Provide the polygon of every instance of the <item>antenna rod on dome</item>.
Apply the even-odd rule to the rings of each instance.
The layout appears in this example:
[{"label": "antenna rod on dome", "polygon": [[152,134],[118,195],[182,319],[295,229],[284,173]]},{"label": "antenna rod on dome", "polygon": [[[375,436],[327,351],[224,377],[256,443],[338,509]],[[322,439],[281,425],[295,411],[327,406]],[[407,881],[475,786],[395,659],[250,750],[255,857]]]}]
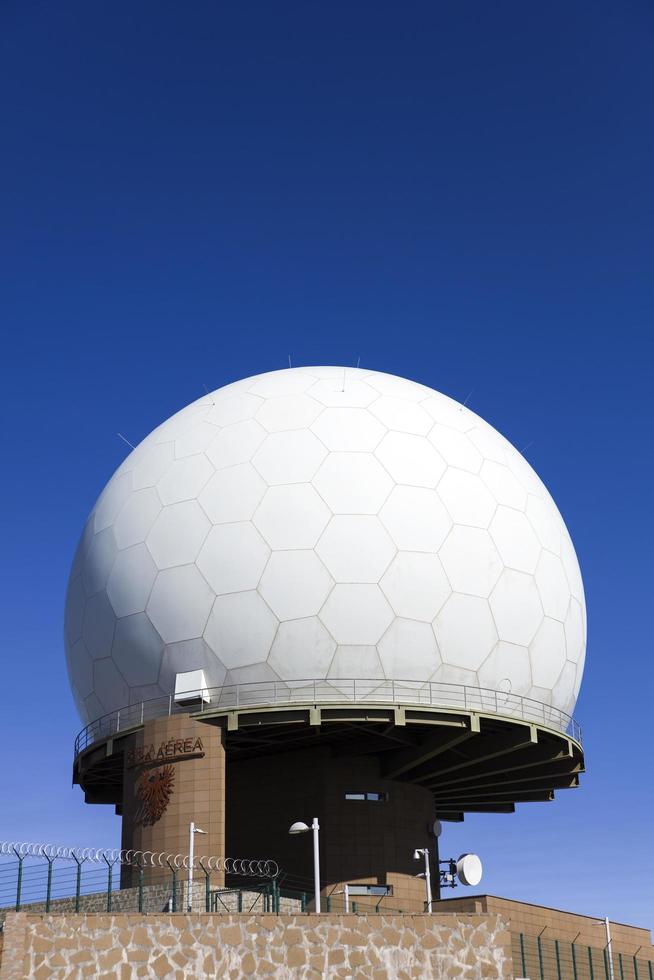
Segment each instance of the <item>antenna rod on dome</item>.
[{"label": "antenna rod on dome", "polygon": [[472,388],[466,397],[463,403],[464,406],[466,406],[468,401],[473,393],[475,391]]},{"label": "antenna rod on dome", "polygon": [[359,369],[360,363],[360,359],[361,361],[360,355],[357,359],[357,366],[356,364],[357,369]]},{"label": "antenna rod on dome", "polygon": [[291,357],[290,353],[288,356],[289,369],[290,368],[292,368]]},{"label": "antenna rod on dome", "polygon": [[123,435],[119,432],[117,432],[118,437],[126,443],[130,448],[135,449],[136,447]]},{"label": "antenna rod on dome", "polygon": [[346,391],[345,390],[346,370],[344,367],[343,372],[343,383],[342,392]]}]

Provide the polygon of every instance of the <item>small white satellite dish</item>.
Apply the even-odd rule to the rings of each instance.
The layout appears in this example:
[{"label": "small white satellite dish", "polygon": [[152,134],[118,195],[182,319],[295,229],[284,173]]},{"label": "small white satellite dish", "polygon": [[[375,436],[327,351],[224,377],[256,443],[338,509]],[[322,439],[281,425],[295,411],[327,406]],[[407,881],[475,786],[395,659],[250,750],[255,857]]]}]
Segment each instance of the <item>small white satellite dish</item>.
[{"label": "small white satellite dish", "polygon": [[429,828],[430,832],[435,838],[439,838],[442,832],[442,825],[439,819],[435,819]]},{"label": "small white satellite dish", "polygon": [[482,864],[480,858],[474,854],[462,854],[456,862],[456,868],[458,877],[463,885],[474,886],[478,885],[482,877]]}]

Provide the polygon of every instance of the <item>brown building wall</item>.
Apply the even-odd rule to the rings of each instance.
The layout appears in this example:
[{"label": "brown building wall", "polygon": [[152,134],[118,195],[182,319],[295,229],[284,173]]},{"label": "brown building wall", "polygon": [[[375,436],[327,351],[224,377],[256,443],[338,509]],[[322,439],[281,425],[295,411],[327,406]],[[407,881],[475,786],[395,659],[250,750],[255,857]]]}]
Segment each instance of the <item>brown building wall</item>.
[{"label": "brown building wall", "polygon": [[[425,866],[413,859],[414,848],[428,847],[434,852],[434,839],[428,831],[435,815],[432,793],[417,786],[380,778],[378,760],[373,757],[337,757],[328,749],[315,748],[243,761],[228,761],[226,834],[228,853],[238,855],[255,850],[264,857],[273,857],[288,875],[281,885],[311,890],[313,874],[312,833],[289,837],[288,828],[298,819],[310,824],[313,817],[319,817],[321,874],[325,895],[340,891],[344,883],[391,885],[394,893],[383,900],[383,907],[419,912],[424,911],[425,881],[415,877]],[[388,794],[387,801],[345,800],[346,793],[377,792]],[[356,896],[357,902],[365,905],[369,900]]]},{"label": "brown building wall", "polygon": [[[600,949],[606,945],[606,934],[603,920],[565,911],[488,895],[443,900],[435,909],[456,913],[489,913],[501,915],[511,923],[511,932],[532,937],[540,936],[544,939],[557,939],[562,942],[575,943]],[[654,960],[654,950],[650,931],[644,928],[611,922],[610,929],[614,953],[620,951],[632,957],[636,953],[645,960]]]},{"label": "brown building wall", "polygon": [[[124,757],[122,821],[122,849],[160,853],[187,855],[189,850],[189,826],[192,820],[207,834],[195,836],[196,855],[225,855],[224,821],[225,813],[225,755],[222,729],[193,720],[182,714],[146,722],[142,729],[133,735]],[[123,887],[136,882],[136,873],[124,868],[121,879]],[[145,872],[146,882],[156,877],[155,872]]]}]

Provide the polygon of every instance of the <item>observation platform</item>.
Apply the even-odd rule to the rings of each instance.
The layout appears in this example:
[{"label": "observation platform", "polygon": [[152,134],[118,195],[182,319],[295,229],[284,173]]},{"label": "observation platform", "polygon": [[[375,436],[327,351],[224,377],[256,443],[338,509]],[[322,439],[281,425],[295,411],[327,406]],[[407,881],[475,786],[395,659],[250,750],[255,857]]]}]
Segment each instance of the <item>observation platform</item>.
[{"label": "observation platform", "polygon": [[581,729],[573,718],[555,707],[513,694],[462,685],[401,680],[351,679],[258,682],[205,689],[193,704],[178,705],[172,696],[139,702],[102,717],[82,730],[75,741],[73,782],[82,786],[87,803],[114,803],[120,813],[125,750],[132,735],[153,719],[184,714],[195,721],[222,728],[227,761],[252,759],[314,748],[327,749],[333,758],[366,757],[376,760],[381,779],[409,783],[432,792],[436,816],[444,820],[462,821],[466,812],[512,813],[517,803],[553,800],[556,790],[577,787],[584,768]]}]

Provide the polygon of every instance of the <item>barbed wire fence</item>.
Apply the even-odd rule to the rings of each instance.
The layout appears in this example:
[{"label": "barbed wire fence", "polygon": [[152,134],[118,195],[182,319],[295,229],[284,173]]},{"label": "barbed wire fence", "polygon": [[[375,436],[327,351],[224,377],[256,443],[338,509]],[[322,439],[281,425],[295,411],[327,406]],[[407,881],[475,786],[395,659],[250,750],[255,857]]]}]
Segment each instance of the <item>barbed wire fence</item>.
[{"label": "barbed wire fence", "polygon": [[[188,894],[187,880],[190,862],[187,854],[105,848],[83,848],[45,843],[0,841],[0,922],[8,911],[108,911],[182,911],[190,903],[195,911],[235,911],[247,904],[268,912],[279,868],[275,861],[268,859],[230,858],[213,855],[202,855],[194,857],[193,868],[197,874],[192,896]],[[130,885],[122,888],[120,878],[125,869],[129,869]],[[238,885],[225,887],[225,879],[239,879]]]}]

